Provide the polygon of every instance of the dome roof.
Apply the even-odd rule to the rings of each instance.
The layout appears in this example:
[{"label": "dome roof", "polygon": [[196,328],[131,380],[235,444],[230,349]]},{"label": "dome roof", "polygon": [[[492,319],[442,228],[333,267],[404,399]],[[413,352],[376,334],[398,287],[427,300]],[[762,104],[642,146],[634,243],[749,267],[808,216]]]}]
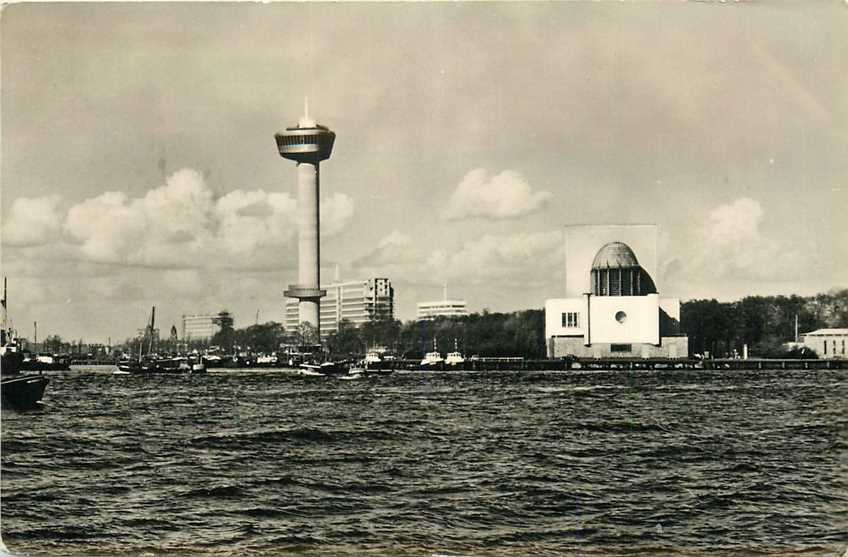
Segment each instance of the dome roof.
[{"label": "dome roof", "polygon": [[613,268],[632,268],[639,267],[639,264],[634,253],[630,247],[621,242],[610,242],[603,246],[598,252],[593,260],[592,269]]}]

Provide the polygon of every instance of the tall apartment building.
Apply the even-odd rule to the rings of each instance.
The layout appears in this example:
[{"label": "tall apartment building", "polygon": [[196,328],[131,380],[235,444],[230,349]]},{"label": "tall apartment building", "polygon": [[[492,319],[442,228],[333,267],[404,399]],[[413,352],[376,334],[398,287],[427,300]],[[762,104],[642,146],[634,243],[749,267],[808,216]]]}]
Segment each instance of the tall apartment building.
[{"label": "tall apartment building", "polygon": [[204,314],[182,315],[182,338],[184,341],[193,340],[209,340],[225,326],[233,327],[233,317],[228,311],[222,311],[216,314]]},{"label": "tall apartment building", "polygon": [[[338,330],[340,322],[345,319],[358,326],[366,322],[394,318],[394,290],[388,278],[370,278],[372,279],[332,283],[321,287],[326,290],[327,295],[320,300],[320,330],[322,336]],[[297,300],[287,300],[284,325],[287,331],[297,331],[299,321]]]}]

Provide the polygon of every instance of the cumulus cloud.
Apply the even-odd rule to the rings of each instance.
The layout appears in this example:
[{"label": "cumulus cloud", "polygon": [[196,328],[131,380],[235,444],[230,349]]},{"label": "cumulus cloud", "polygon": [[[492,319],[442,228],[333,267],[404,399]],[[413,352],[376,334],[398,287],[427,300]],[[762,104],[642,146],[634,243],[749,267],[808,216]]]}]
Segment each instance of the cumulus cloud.
[{"label": "cumulus cloud", "polygon": [[378,243],[376,248],[351,262],[352,267],[364,272],[391,276],[393,280],[419,284],[429,283],[440,284],[446,281],[456,285],[483,285],[512,287],[517,284],[533,287],[541,285],[548,285],[561,279],[561,270],[564,257],[564,250],[561,231],[553,231],[499,235],[487,235],[464,242],[454,249],[441,248],[428,251],[416,245],[411,236],[394,229]]},{"label": "cumulus cloud", "polygon": [[384,273],[396,270],[399,265],[419,261],[420,256],[414,248],[411,237],[397,230],[394,230],[379,242],[375,249],[351,262],[351,266],[356,269],[374,269]]},{"label": "cumulus cloud", "polygon": [[331,237],[337,235],[345,228],[352,218],[354,213],[354,204],[352,199],[347,195],[340,193],[335,193],[334,195],[323,200],[320,205],[321,235]]},{"label": "cumulus cloud", "polygon": [[485,169],[479,168],[468,172],[452,195],[444,215],[444,220],[454,220],[472,217],[495,219],[517,218],[541,210],[552,197],[549,191],[534,191],[524,178],[517,172],[506,170],[492,177]]},{"label": "cumulus cloud", "polygon": [[684,284],[715,280],[780,281],[798,277],[800,269],[805,268],[805,256],[793,246],[785,245],[768,236],[762,227],[767,215],[759,201],[744,197],[711,209],[692,236],[678,240],[668,247],[668,251],[686,255],[670,258],[664,273],[669,281]]},{"label": "cumulus cloud", "polygon": [[764,212],[759,202],[749,198],[740,198],[731,203],[715,207],[707,216],[707,220],[703,227],[702,233],[707,242],[723,245],[737,245],[741,241],[749,241],[753,239],[759,239],[759,228],[763,218]]},{"label": "cumulus cloud", "polygon": [[9,215],[2,227],[2,241],[6,246],[29,247],[44,245],[58,238],[62,228],[62,218],[58,206],[61,200],[58,195],[35,198],[20,198],[15,200],[10,208]]},{"label": "cumulus cloud", "polygon": [[[169,268],[238,267],[266,267],[279,265],[279,251],[293,246],[297,225],[297,202],[290,194],[238,189],[216,199],[200,172],[184,168],[167,178],[166,184],[139,198],[129,198],[124,192],[107,192],[73,206],[68,212],[64,228],[68,238],[79,245],[79,254],[86,259],[99,262]],[[338,193],[322,202],[322,229],[326,236],[336,234],[348,224],[354,214],[354,204],[348,196]]]},{"label": "cumulus cloud", "polygon": [[528,285],[547,283],[557,274],[557,270],[562,264],[564,258],[562,235],[560,231],[532,233],[519,233],[511,235],[487,235],[465,243],[460,249],[453,251],[441,249],[432,251],[426,259],[426,268],[431,275],[444,280],[477,284],[492,282],[510,282],[519,281],[523,284]]}]

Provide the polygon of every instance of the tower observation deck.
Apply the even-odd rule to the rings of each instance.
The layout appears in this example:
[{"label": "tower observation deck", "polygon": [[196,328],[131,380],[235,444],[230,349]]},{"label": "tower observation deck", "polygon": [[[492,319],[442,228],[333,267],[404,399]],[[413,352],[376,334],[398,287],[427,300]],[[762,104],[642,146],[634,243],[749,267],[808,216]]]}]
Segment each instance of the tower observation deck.
[{"label": "tower observation deck", "polygon": [[330,158],[336,134],[328,128],[318,124],[308,116],[308,103],[303,116],[295,127],[289,127],[275,134],[275,138],[280,156],[297,162],[298,214],[298,283],[289,286],[284,295],[298,300],[299,324],[309,323],[319,332],[320,298],[327,294],[320,287],[320,277],[319,162]]}]

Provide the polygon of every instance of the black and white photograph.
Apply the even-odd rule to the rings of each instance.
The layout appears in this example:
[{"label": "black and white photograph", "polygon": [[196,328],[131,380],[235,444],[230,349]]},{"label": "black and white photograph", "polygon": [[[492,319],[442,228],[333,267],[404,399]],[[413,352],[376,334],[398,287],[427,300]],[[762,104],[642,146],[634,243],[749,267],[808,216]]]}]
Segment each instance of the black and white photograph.
[{"label": "black and white photograph", "polygon": [[3,281],[0,339],[0,556],[56,557],[848,557],[848,1],[578,1],[11,2],[0,9],[0,275]]}]

